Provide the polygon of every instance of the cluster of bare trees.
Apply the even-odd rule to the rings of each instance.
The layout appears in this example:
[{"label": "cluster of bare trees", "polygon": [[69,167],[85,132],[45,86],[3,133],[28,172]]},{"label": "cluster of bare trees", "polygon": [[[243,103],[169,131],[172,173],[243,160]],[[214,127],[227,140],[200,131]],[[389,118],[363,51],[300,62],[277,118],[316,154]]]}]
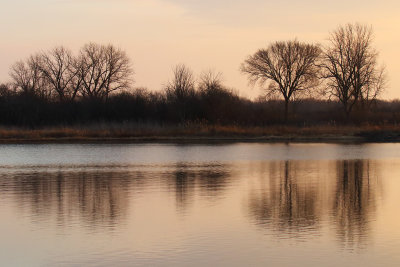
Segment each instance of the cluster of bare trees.
[{"label": "cluster of bare trees", "polygon": [[191,69],[187,66],[183,64],[179,64],[174,67],[173,72],[173,78],[165,87],[166,98],[170,104],[174,105],[178,113],[180,120],[184,122],[188,118],[187,114],[191,107],[194,98],[199,98],[203,99],[208,109],[213,110],[222,105],[221,98],[232,96],[235,95],[222,84],[221,73],[210,70],[201,73],[198,80],[196,79]]},{"label": "cluster of bare trees", "polygon": [[[174,67],[173,72],[173,77],[171,81],[167,84],[165,88],[167,97],[173,100],[181,101],[190,96],[194,94],[196,90],[196,79],[194,75],[192,70],[187,66],[183,64],[179,64]],[[209,70],[201,73],[198,80],[197,87],[198,90],[203,93],[214,93],[221,90],[226,90],[225,86],[222,83],[222,74],[213,70]]]},{"label": "cluster of bare trees", "polygon": [[51,99],[57,99],[61,101],[68,101],[73,100],[78,96],[101,99],[107,98],[112,91],[128,88],[132,81],[131,77],[133,72],[130,61],[125,52],[111,45],[102,45],[90,43],[83,46],[76,57],[71,51],[63,47],[57,47],[49,51],[38,53],[29,57],[28,59],[17,62],[11,68],[10,75],[12,79],[12,85],[14,89],[30,95],[34,95]]},{"label": "cluster of bare trees", "polygon": [[366,108],[383,90],[385,86],[385,73],[384,68],[378,66],[377,59],[378,53],[372,46],[372,27],[358,24],[348,24],[339,27],[336,31],[332,32],[329,39],[329,45],[324,47],[314,44],[308,44],[297,41],[276,42],[270,45],[265,49],[261,49],[244,61],[241,67],[242,72],[248,75],[250,82],[254,84],[266,85],[267,98],[277,94],[284,98],[285,106],[285,120],[287,120],[289,102],[297,97],[308,95],[318,91],[330,97],[334,97],[342,104],[346,117],[348,118],[354,106],[358,105]]},{"label": "cluster of bare trees", "polygon": [[[51,50],[35,54],[14,64],[10,69],[11,84],[0,84],[0,111],[3,115],[3,122],[11,124],[16,123],[33,125],[38,123],[53,123],[58,120],[69,122],[88,120],[145,120],[179,122],[196,121],[205,121],[211,123],[232,123],[253,124],[280,123],[288,121],[289,109],[291,113],[290,121],[349,121],[350,115],[353,121],[360,121],[357,116],[364,113],[385,88],[385,70],[378,65],[378,54],[372,45],[373,35],[371,27],[358,24],[346,24],[332,32],[327,45],[309,44],[294,40],[276,42],[248,57],[241,66],[241,71],[248,75],[249,81],[265,88],[268,101],[263,100],[253,101],[243,98],[223,85],[220,72],[207,71],[196,78],[191,69],[182,64],[174,67],[172,78],[160,92],[150,92],[144,89],[124,91],[131,88],[133,71],[131,62],[126,53],[112,45],[86,44],[75,54],[63,47],[56,47]],[[336,101],[313,98],[322,94]],[[343,113],[331,111],[343,108]],[[297,101],[302,98],[311,98],[302,102]],[[397,114],[391,120],[398,122]],[[393,103],[393,107],[397,110],[397,103]],[[58,113],[54,118],[49,115]],[[279,96],[282,100],[274,99]],[[376,115],[380,118],[384,115]]]}]

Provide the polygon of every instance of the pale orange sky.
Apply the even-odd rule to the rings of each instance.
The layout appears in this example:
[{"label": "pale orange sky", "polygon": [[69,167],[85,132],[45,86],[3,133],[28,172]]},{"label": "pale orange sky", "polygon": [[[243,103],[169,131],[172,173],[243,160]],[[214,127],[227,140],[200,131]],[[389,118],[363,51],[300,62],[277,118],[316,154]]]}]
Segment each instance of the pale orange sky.
[{"label": "pale orange sky", "polygon": [[375,0],[351,1],[284,0],[280,1],[244,0],[197,1],[192,0],[18,0],[2,0],[2,7],[0,11],[0,82],[6,82],[9,78],[9,68],[14,62],[40,50],[46,50],[58,45],[63,45],[76,51],[86,42],[111,43],[127,51],[134,64],[136,87],[146,87],[152,90],[160,90],[170,77],[172,67],[179,63],[184,63],[191,67],[196,74],[211,68],[223,73],[224,81],[227,86],[234,88],[243,96],[254,97],[260,93],[260,89],[248,87],[247,78],[239,72],[240,65],[247,56],[274,41],[297,38],[302,41],[325,43],[329,35],[340,24],[358,22],[372,25],[375,33],[375,46],[380,52],[380,62],[386,64],[389,80],[387,91],[382,97],[387,99],[400,98],[400,64],[397,58],[397,49],[400,45],[400,15],[400,2],[393,0],[379,1]]}]

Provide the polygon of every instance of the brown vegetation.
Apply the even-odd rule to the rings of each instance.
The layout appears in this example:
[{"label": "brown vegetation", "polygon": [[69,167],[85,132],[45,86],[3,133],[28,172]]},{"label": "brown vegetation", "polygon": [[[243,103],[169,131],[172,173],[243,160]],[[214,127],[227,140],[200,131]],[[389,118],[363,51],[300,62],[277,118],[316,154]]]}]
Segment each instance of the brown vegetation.
[{"label": "brown vegetation", "polygon": [[339,126],[327,125],[302,127],[278,125],[267,127],[251,127],[212,125],[193,124],[181,126],[163,126],[147,124],[108,124],[83,125],[72,127],[53,127],[36,129],[12,128],[0,128],[0,142],[69,142],[124,141],[130,142],[141,141],[177,142],[186,141],[283,141],[297,141],[301,142],[308,141],[319,141],[328,142],[332,141],[347,142],[378,141],[400,141],[400,126],[389,125],[383,126],[361,125],[363,126]]}]

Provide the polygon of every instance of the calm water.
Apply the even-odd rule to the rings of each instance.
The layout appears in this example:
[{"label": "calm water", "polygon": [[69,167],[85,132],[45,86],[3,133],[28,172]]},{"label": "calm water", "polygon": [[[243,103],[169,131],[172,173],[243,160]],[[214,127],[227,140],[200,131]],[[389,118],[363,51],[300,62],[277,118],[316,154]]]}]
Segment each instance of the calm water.
[{"label": "calm water", "polygon": [[198,145],[125,144],[121,145],[0,145],[0,266],[246,266],[400,266],[400,144],[337,145],[333,144],[254,144]]}]

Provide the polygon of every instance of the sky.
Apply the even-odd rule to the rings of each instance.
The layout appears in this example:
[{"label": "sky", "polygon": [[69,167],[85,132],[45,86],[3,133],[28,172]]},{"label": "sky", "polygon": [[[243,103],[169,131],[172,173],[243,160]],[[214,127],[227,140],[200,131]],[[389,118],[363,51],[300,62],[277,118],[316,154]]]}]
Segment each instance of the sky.
[{"label": "sky", "polygon": [[9,68],[13,63],[39,51],[45,51],[60,45],[66,46],[76,53],[85,43],[92,42],[104,44],[112,44],[126,51],[133,63],[135,87],[145,87],[151,90],[161,90],[171,77],[173,66],[184,63],[191,68],[197,76],[203,71],[212,70],[222,73],[224,84],[234,89],[242,96],[253,98],[263,92],[260,88],[249,85],[246,76],[240,73],[240,64],[251,54],[273,42],[297,38],[300,41],[325,44],[331,32],[340,25],[356,22],[373,26],[374,34],[374,46],[379,52],[379,62],[385,65],[388,76],[388,87],[382,98],[389,99],[400,98],[400,63],[398,59],[400,43],[400,0],[338,0],[334,1],[314,0],[282,0],[278,1],[260,0],[94,0],[0,0],[0,83],[9,81]]}]

